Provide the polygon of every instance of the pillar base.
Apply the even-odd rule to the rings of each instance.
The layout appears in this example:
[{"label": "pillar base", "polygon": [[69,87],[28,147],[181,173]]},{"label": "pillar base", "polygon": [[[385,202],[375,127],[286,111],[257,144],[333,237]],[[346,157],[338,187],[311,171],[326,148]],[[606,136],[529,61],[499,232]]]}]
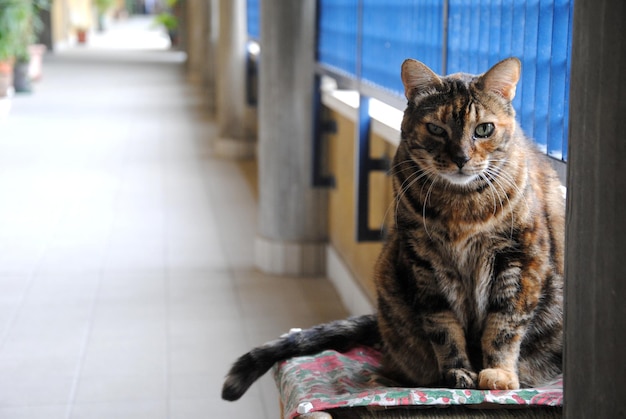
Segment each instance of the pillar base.
[{"label": "pillar base", "polygon": [[322,242],[316,243],[304,243],[275,241],[267,239],[257,236],[255,246],[255,266],[265,273],[278,275],[293,276],[323,276],[325,273],[325,260],[326,244]]},{"label": "pillar base", "polygon": [[232,159],[248,159],[256,157],[256,142],[241,140],[230,138],[218,138],[214,146],[215,154],[220,157]]}]

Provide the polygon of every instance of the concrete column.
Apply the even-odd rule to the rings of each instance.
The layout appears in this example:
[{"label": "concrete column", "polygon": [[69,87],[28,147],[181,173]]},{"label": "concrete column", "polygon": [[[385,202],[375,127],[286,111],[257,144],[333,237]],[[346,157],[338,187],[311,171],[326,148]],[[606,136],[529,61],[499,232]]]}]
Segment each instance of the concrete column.
[{"label": "concrete column", "polygon": [[247,108],[245,94],[246,27],[246,0],[219,0],[219,38],[217,50],[217,96],[217,110],[218,138],[215,145],[215,151],[219,156],[234,158],[244,158],[253,157],[255,150],[255,144],[246,132],[246,126]]},{"label": "concrete column", "polygon": [[623,25],[626,18],[626,3],[622,0],[575,0],[572,61],[570,89],[570,112],[568,176],[568,206],[566,245],[566,290],[565,391],[564,416],[568,418],[611,418],[626,417],[626,363],[624,359],[626,352],[626,182],[624,171],[626,165],[626,84],[623,79],[626,72],[626,33]]},{"label": "concrete column", "polygon": [[208,7],[205,0],[187,0],[186,14],[187,32],[187,76],[189,81],[198,85],[202,80],[202,76],[205,57],[206,40],[205,35],[207,23],[205,17],[205,9]]},{"label": "concrete column", "polygon": [[261,51],[259,75],[259,148],[258,152],[260,205],[259,226],[255,255],[257,266],[265,272],[290,275],[318,275],[324,272],[324,259],[327,228],[327,197],[325,191],[311,188],[311,149],[313,129],[313,108],[315,25],[315,0],[274,0],[261,2]]}]

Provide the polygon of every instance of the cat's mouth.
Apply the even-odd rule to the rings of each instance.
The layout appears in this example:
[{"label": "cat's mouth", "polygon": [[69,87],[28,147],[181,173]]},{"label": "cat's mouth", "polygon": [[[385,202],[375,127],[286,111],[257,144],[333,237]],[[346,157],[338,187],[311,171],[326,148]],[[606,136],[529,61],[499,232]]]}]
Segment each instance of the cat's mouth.
[{"label": "cat's mouth", "polygon": [[478,174],[471,173],[467,173],[463,170],[459,170],[452,173],[441,173],[441,177],[442,177],[449,182],[455,185],[464,186],[479,178]]}]

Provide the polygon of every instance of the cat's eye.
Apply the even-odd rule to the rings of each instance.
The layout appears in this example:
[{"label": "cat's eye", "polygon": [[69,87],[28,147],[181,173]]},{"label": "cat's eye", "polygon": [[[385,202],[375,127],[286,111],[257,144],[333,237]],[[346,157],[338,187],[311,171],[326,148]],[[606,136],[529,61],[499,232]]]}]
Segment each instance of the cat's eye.
[{"label": "cat's eye", "polygon": [[495,128],[493,123],[483,123],[478,125],[475,129],[474,134],[476,138],[486,138],[492,135],[494,131]]},{"label": "cat's eye", "polygon": [[437,125],[431,123],[427,123],[426,127],[430,134],[437,136],[443,136],[445,132],[445,129]]}]

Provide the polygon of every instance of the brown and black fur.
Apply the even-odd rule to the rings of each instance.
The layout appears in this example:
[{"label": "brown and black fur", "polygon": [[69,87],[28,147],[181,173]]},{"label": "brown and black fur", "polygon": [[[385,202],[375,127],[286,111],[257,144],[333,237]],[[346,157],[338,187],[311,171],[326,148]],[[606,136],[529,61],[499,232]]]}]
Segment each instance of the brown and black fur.
[{"label": "brown and black fur", "polygon": [[402,67],[402,78],[408,103],[402,125],[402,139],[396,154],[392,170],[395,199],[395,223],[377,263],[375,278],[378,298],[376,315],[358,317],[331,323],[274,341],[253,350],[239,359],[232,368],[224,386],[223,397],[230,400],[238,399],[248,387],[276,361],[297,355],[310,354],[325,349],[341,349],[353,344],[380,344],[384,355],[384,365],[388,373],[406,386],[448,386],[458,388],[513,389],[540,384],[561,372],[563,288],[564,202],[558,178],[547,160],[524,135],[516,120],[512,102],[520,72],[520,62],[512,57],[497,64],[485,74],[478,76],[461,74],[439,77],[419,61],[407,60]]}]

